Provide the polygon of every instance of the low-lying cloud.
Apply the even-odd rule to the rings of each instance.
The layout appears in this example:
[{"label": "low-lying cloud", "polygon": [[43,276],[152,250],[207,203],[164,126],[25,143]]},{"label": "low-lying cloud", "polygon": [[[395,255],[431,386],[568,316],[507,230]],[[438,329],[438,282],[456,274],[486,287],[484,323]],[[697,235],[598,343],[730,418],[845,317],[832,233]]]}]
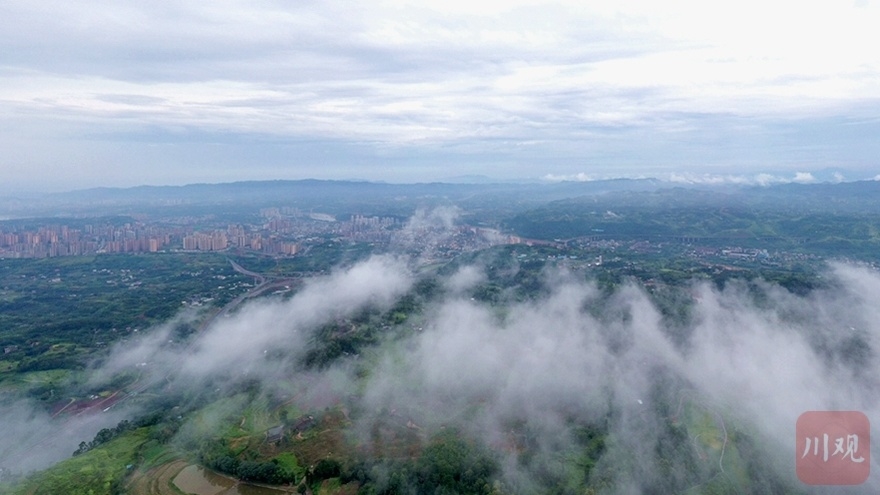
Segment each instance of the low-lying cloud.
[{"label": "low-lying cloud", "polygon": [[[767,465],[785,482],[797,483],[794,477],[794,429],[798,414],[810,410],[861,410],[871,419],[880,417],[880,362],[875,351],[880,331],[880,274],[867,267],[838,264],[828,267],[824,287],[802,296],[766,282],[730,282],[723,288],[696,281],[687,289],[691,297],[686,319],[671,324],[643,287],[631,281],[608,295],[582,274],[548,270],[545,277],[546,293],[531,300],[489,304],[471,298],[471,291],[487,280],[481,266],[465,266],[440,284],[439,294],[425,308],[418,327],[387,335],[387,342],[370,350],[370,371],[357,375],[351,371],[355,357],[344,358],[321,372],[291,365],[301,359],[316,327],[345,319],[366,308],[388,309],[413,287],[418,277],[407,264],[393,257],[377,257],[310,282],[287,300],[255,301],[216,322],[184,348],[168,344],[168,329],[159,329],[136,344],[120,346],[99,371],[107,373],[146,363],[155,381],[175,381],[178,387],[203,386],[207,380],[245,375],[269,389],[283,388],[285,383],[304,383],[302,400],[322,407],[341,400],[356,406],[353,429],[367,443],[371,425],[392,410],[427,435],[452,426],[493,448],[500,458],[504,482],[514,491],[534,491],[541,482],[538,472],[563,477],[557,456],[576,444],[579,425],[602,425],[612,436],[593,472],[613,480],[617,491],[642,491],[662,481],[687,489],[688,479],[670,481],[657,453],[666,440],[662,431],[679,422],[688,406],[700,409],[719,436],[712,458],[685,460],[706,479],[725,474],[721,458],[736,428],[740,437],[756,438]],[[3,416],[10,432],[26,431],[34,415],[19,408]],[[0,450],[0,465],[15,466],[21,451]],[[529,437],[530,461],[520,459],[522,436]],[[55,428],[43,417],[40,427]]]}]

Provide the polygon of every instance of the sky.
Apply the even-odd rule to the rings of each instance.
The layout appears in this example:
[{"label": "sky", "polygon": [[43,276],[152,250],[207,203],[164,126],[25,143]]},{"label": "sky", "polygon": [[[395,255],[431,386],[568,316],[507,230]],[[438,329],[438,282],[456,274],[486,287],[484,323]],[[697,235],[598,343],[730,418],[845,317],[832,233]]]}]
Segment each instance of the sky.
[{"label": "sky", "polygon": [[676,177],[686,180],[794,180],[833,170],[846,181],[880,175],[880,50],[880,1],[853,0],[704,2],[692,0],[606,2],[588,1],[426,1],[294,2],[220,0],[212,2],[94,0],[89,2],[4,0],[0,10],[0,191],[309,178],[419,182],[481,174],[496,179],[584,180],[609,177]]}]

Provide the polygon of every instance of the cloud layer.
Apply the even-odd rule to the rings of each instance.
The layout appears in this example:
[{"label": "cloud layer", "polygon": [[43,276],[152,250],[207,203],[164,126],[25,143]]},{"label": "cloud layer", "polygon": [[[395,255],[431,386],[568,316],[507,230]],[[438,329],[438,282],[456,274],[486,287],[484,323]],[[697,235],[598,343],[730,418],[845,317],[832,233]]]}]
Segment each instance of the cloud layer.
[{"label": "cloud layer", "polygon": [[[454,424],[497,447],[510,437],[512,426],[523,420],[538,439],[537,458],[552,459],[574,443],[574,424],[594,424],[610,417],[615,440],[598,468],[618,473],[617,486],[642,491],[664,480],[656,453],[665,426],[689,404],[696,404],[709,414],[719,431],[732,427],[761,439],[759,449],[777,478],[794,483],[794,426],[799,415],[808,410],[861,410],[871,419],[880,415],[877,349],[880,278],[876,272],[841,264],[828,273],[834,287],[803,297],[763,283],[754,288],[735,282],[720,290],[705,284],[694,285],[691,321],[683,327],[669,326],[641,288],[628,285],[607,299],[593,286],[560,273],[547,279],[553,289],[545,299],[511,305],[500,317],[497,310],[455,295],[436,308],[424,333],[414,338],[404,355],[391,355],[370,378],[363,400],[373,409],[394,408],[410,412],[421,426],[435,429]],[[507,481],[527,490],[533,477],[512,454]],[[721,472],[717,450],[710,461],[695,461],[687,468],[706,470],[705,480]]]},{"label": "cloud layer", "polygon": [[8,131],[0,143],[8,151],[0,165],[3,182],[23,182],[35,168],[52,171],[67,185],[173,183],[314,175],[318,164],[324,177],[358,177],[389,180],[425,180],[460,175],[449,166],[497,177],[533,177],[585,173],[652,174],[684,169],[730,172],[765,167],[801,170],[844,163],[864,171],[873,164],[880,59],[875,50],[880,9],[874,2],[741,2],[724,7],[683,0],[658,6],[646,1],[609,6],[593,2],[481,2],[479,7],[436,2],[407,3],[380,1],[348,5],[313,2],[225,2],[205,4],[100,2],[84,5],[6,1],[0,20],[0,121]]},{"label": "cloud layer", "polygon": [[[389,257],[377,257],[309,283],[287,300],[254,301],[229,317],[219,319],[185,348],[168,344],[168,330],[159,329],[136,344],[128,343],[95,369],[105,377],[127,369],[141,369],[164,387],[198,390],[206,386],[222,388],[245,377],[284,394],[296,388],[301,406],[321,408],[341,402],[353,410],[354,430],[368,444],[373,424],[387,420],[389,412],[415,425],[424,436],[452,426],[485,443],[501,457],[504,481],[513,489],[531,491],[545,479],[565,479],[565,462],[559,463],[559,453],[574,449],[583,425],[601,425],[613,434],[594,472],[609,479],[621,490],[642,491],[659,483],[674,483],[678,490],[689,487],[687,478],[671,480],[656,451],[669,443],[669,428],[695,428],[686,419],[688,414],[702,415],[704,439],[692,438],[698,457],[670,457],[700,474],[702,481],[736,475],[725,473],[723,457],[729,442],[745,449],[744,438],[750,438],[762,465],[780,479],[794,483],[794,428],[798,415],[809,410],[860,410],[872,419],[880,417],[880,363],[876,352],[880,329],[880,276],[874,269],[836,264],[825,273],[825,287],[801,296],[762,282],[730,282],[723,288],[696,282],[687,288],[690,299],[684,320],[669,321],[640,286],[629,283],[608,294],[581,275],[548,269],[544,274],[544,291],[533,299],[489,305],[471,298],[472,291],[487,281],[483,265],[467,265],[441,282],[417,325],[357,357],[342,358],[329,369],[305,371],[299,364],[319,327],[341,323],[366,308],[388,309],[413,287],[418,278],[403,261]],[[22,405],[8,407],[3,417],[14,432],[57,428]],[[0,465],[18,467],[41,461],[7,449],[0,454]],[[519,457],[523,449],[531,453],[528,462]],[[83,434],[87,427],[64,430]]]}]

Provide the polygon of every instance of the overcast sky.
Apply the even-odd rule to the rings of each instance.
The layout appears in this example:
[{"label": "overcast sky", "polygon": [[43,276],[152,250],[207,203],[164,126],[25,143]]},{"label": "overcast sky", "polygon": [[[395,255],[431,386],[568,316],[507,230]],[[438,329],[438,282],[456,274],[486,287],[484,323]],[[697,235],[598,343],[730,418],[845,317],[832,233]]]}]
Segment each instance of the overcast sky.
[{"label": "overcast sky", "polygon": [[514,0],[440,1],[213,1],[209,2],[92,0],[88,2],[5,0],[0,4],[0,189],[60,190],[104,185],[175,184],[256,179],[355,178],[396,182],[426,181],[466,175],[541,179],[649,176],[687,180],[775,178],[809,180],[835,168],[846,179],[874,178],[880,173],[880,1],[850,0],[707,2],[703,0],[534,2]]}]

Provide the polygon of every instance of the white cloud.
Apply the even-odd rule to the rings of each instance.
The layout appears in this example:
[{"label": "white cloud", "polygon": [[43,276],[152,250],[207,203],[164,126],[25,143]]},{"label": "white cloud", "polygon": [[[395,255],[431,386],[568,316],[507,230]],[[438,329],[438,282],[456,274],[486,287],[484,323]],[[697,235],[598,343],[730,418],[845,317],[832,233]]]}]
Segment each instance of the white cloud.
[{"label": "white cloud", "polygon": [[486,279],[485,272],[474,266],[466,266],[461,268],[457,271],[445,281],[445,285],[448,290],[455,294],[460,294],[471,289]]},{"label": "white cloud", "polygon": [[591,181],[596,179],[588,174],[580,172],[572,175],[563,175],[547,174],[540,178],[543,180],[550,182],[563,182],[567,181],[580,182],[586,182]]},{"label": "white cloud", "polygon": [[816,178],[812,174],[808,172],[797,172],[791,182],[806,184],[804,183],[811,183],[816,182]]},{"label": "white cloud", "polygon": [[[869,360],[859,373],[850,356],[840,354],[856,341],[872,349],[878,335],[880,279],[875,271],[849,266],[835,266],[828,275],[835,287],[799,297],[775,286],[756,281],[763,296],[756,299],[743,283],[731,282],[721,291],[707,283],[693,286],[695,301],[686,344],[680,348],[672,343],[669,329],[643,290],[627,285],[605,301],[596,287],[557,276],[551,279],[552,293],[538,301],[510,304],[500,318],[496,309],[456,298],[445,301],[427,318],[426,329],[406,344],[407,353],[387,355],[362,389],[367,411],[400,409],[429,431],[453,424],[490,443],[508,437],[511,425],[523,420],[530,432],[549,441],[534,446],[531,454],[555,459],[566,442],[571,420],[590,422],[613,411],[610,427],[616,434],[603,462],[613,463],[612,471],[632,469],[631,476],[650,478],[652,465],[658,432],[670,417],[653,417],[651,411],[672,414],[686,402],[713,413],[706,421],[720,421],[760,439],[760,448],[781,478],[792,475],[794,428],[799,413],[810,410],[854,409],[876,414],[876,363]],[[642,402],[661,401],[662,375],[672,384],[666,403],[644,406]],[[613,462],[618,454],[628,459],[641,458],[643,463]],[[523,462],[509,464],[510,471],[529,470]],[[374,416],[360,419],[369,425]]]},{"label": "white cloud", "polygon": [[[296,405],[322,408],[343,401],[352,409],[352,428],[370,442],[375,420],[417,423],[425,436],[451,425],[495,447],[513,434],[535,437],[523,457],[512,449],[496,448],[499,456],[509,455],[504,481],[525,486],[547,473],[546,465],[568,462],[559,456],[572,446],[574,426],[604,424],[612,433],[596,469],[612,466],[606,473],[618,488],[630,478],[652,488],[666,481],[657,469],[659,440],[672,423],[701,457],[714,471],[720,449],[713,439],[695,437],[730,427],[732,445],[752,438],[752,447],[779,465],[764,466],[780,479],[792,478],[794,427],[798,414],[808,410],[861,410],[871,418],[880,413],[875,350],[880,333],[880,274],[866,267],[835,264],[825,273],[826,287],[801,296],[756,279],[748,283],[731,280],[722,289],[697,281],[689,288],[689,316],[673,324],[663,317],[644,290],[627,282],[610,294],[572,274],[548,270],[542,297],[490,305],[468,300],[457,293],[485,279],[479,268],[464,267],[446,282],[452,292],[435,297],[418,316],[420,329],[370,349],[357,362],[370,362],[370,372],[355,379],[346,362],[317,373],[278,364],[299,357],[307,333],[371,303],[386,307],[408,290],[415,275],[393,258],[375,258],[325,277],[315,278],[286,302],[253,303],[208,329],[182,354],[162,345],[164,332],[117,348],[107,361],[112,371],[125,361],[135,365],[151,349],[143,380],[151,369],[164,386],[203,387],[194,377],[212,376],[218,386],[243,374],[268,388],[297,387]],[[23,406],[1,407],[13,440],[22,441],[40,430],[48,437],[57,424]],[[0,446],[0,461],[21,460],[41,452],[10,444]],[[675,419],[683,404],[701,419],[690,422]],[[183,435],[207,418],[187,416]],[[746,466],[749,460],[739,458],[733,465]],[[664,455],[662,462],[682,460]],[[443,220],[427,223],[443,227]],[[27,459],[44,463],[55,459]]]},{"label": "white cloud", "polygon": [[755,179],[757,184],[763,186],[767,186],[776,183],[783,182],[785,180],[770,174],[762,173],[756,176]]},{"label": "white cloud", "polygon": [[[818,181],[810,172],[798,172],[792,177],[787,177],[766,173],[760,173],[751,175],[698,173],[694,172],[675,172],[654,174],[654,178],[678,184],[703,185],[752,185],[767,186],[775,184],[794,183],[812,183]],[[580,182],[609,179],[623,177],[620,175],[589,175],[581,172],[576,174],[566,175],[547,174],[540,178],[548,182],[576,181]],[[835,172],[832,177],[835,182],[842,182],[846,179],[841,173]],[[627,178],[646,178],[641,175],[622,175]],[[879,174],[874,180],[880,180]]]},{"label": "white cloud", "polygon": [[[152,131],[210,134],[297,140],[332,139],[360,145],[377,154],[399,149],[427,155],[453,149],[480,160],[500,152],[519,156],[509,144],[538,143],[536,156],[558,153],[568,162],[596,153],[596,164],[610,170],[618,163],[642,164],[647,160],[632,153],[654,141],[668,146],[660,160],[683,160],[695,168],[706,156],[682,157],[683,144],[713,132],[705,116],[782,121],[851,115],[860,103],[880,99],[880,54],[873,47],[880,45],[880,8],[873,4],[857,7],[828,0],[808,3],[747,1],[725,6],[682,0],[669,3],[527,2],[369,2],[356,5],[234,1],[203,5],[156,2],[141,5],[106,1],[82,5],[14,0],[6,3],[0,26],[0,114],[19,134],[10,142],[82,143],[87,157],[95,135],[112,142],[125,133]],[[85,159],[59,166],[70,153],[53,143],[56,153],[39,161],[65,170],[96,170]],[[18,124],[26,119],[34,121],[41,134]],[[733,149],[725,158],[736,163],[744,159]],[[38,160],[23,151],[11,150],[23,160]],[[74,132],[59,128],[58,121],[73,123]]]}]

